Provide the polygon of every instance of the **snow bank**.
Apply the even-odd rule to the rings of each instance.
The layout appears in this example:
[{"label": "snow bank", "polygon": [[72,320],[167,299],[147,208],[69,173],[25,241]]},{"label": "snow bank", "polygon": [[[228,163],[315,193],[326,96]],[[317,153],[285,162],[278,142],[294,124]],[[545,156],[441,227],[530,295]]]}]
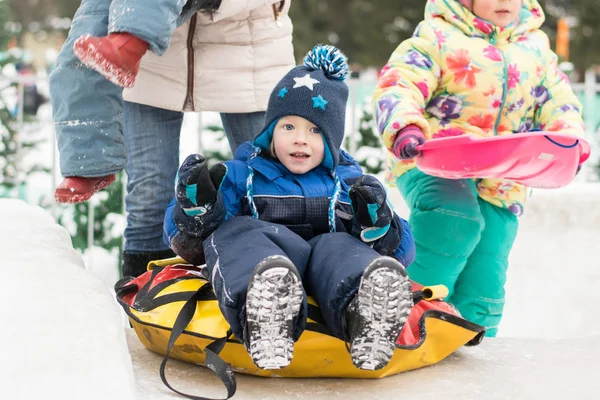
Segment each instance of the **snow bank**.
[{"label": "snow bank", "polygon": [[126,400],[135,398],[132,368],[119,311],[113,298],[101,281],[85,270],[82,258],[72,247],[70,238],[65,229],[57,225],[49,214],[41,208],[29,205],[19,200],[0,199],[0,246],[3,262],[0,284],[0,313],[3,354],[0,370],[1,381],[0,398],[13,399],[49,398],[99,400],[113,399]]}]

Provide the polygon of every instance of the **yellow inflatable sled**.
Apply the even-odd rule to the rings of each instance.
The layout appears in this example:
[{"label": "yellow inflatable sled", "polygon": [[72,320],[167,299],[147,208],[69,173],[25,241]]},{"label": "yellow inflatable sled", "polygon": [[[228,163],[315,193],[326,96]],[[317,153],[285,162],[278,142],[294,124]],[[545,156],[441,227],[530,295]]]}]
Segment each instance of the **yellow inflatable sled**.
[{"label": "yellow inflatable sled", "polygon": [[228,324],[222,315],[211,287],[203,273],[204,269],[185,264],[183,260],[178,258],[149,263],[149,271],[137,278],[124,278],[115,285],[117,299],[126,312],[139,339],[148,349],[165,356],[160,371],[164,383],[175,392],[194,399],[205,399],[179,392],[171,387],[164,376],[164,370],[168,357],[208,367],[215,372],[226,386],[229,398],[236,392],[235,376],[231,371],[261,376],[300,377],[380,378],[438,363],[463,345],[476,345],[483,339],[485,328],[462,319],[452,305],[441,300],[447,293],[444,287],[425,288],[413,282],[415,305],[399,336],[395,352],[387,367],[376,371],[367,371],[356,368],[353,364],[345,342],[331,335],[321,316],[319,308],[310,297],[309,303],[307,327],[294,348],[294,356],[290,365],[277,371],[257,369],[241,341],[231,335]]}]

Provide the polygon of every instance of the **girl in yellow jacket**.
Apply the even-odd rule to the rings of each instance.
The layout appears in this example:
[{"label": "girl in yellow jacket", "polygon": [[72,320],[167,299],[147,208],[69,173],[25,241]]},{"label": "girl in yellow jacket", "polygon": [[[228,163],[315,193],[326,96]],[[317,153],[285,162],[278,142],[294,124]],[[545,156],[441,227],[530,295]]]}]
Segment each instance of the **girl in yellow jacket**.
[{"label": "girl in yellow jacket", "polygon": [[396,184],[411,209],[410,223],[415,240],[417,252],[416,261],[407,269],[411,279],[426,285],[444,283],[450,290],[448,300],[456,305],[465,318],[488,327],[487,336],[496,336],[505,300],[504,288],[508,259],[518,228],[517,216],[522,215],[527,189],[515,182],[487,179],[465,180],[448,180],[426,175],[415,168],[416,146],[429,139],[467,134],[484,137],[539,130],[583,134],[581,107],[570,87],[567,78],[557,69],[557,56],[551,51],[547,36],[539,29],[545,18],[537,0],[428,0],[424,19],[412,37],[399,45],[384,68],[373,97],[376,120],[389,154],[389,180]]}]

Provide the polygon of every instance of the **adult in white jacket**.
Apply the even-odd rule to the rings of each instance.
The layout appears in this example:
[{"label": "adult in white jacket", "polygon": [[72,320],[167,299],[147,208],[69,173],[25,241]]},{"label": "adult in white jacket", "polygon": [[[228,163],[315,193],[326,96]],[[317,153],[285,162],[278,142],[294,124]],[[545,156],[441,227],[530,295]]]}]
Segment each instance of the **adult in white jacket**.
[{"label": "adult in white jacket", "polygon": [[239,144],[252,138],[264,126],[264,112],[272,88],[294,64],[292,41],[292,24],[288,16],[290,0],[200,0],[201,3],[211,3],[198,12],[189,11],[200,8],[198,0],[188,0],[188,11],[194,15],[175,31],[167,50],[161,57],[149,52],[143,59],[135,87],[124,91],[115,85],[106,85],[103,77],[81,64],[72,52],[73,40],[84,34],[105,35],[110,2],[98,0],[83,0],[74,18],[69,36],[50,80],[54,117],[61,151],[61,171],[64,176],[98,176],[115,173],[125,168],[128,176],[126,203],[127,217],[123,271],[123,275],[138,275],[144,271],[148,260],[172,255],[167,245],[162,242],[162,226],[165,209],[173,195],[175,175],[179,164],[179,139],[184,111],[216,111],[220,113],[233,152]]},{"label": "adult in white jacket", "polygon": [[127,193],[125,201],[128,214],[123,259],[123,275],[137,276],[144,271],[149,260],[171,256],[171,251],[162,240],[162,229],[165,209],[173,195],[175,177],[179,164],[179,139],[184,111],[219,111],[233,153],[241,143],[250,140],[262,129],[269,96],[274,86],[294,64],[292,41],[292,23],[288,15],[291,0],[223,0],[216,12],[199,12],[176,31],[165,54],[161,58],[150,52],[143,58],[135,87],[124,90],[125,108],[125,139],[127,147]]}]

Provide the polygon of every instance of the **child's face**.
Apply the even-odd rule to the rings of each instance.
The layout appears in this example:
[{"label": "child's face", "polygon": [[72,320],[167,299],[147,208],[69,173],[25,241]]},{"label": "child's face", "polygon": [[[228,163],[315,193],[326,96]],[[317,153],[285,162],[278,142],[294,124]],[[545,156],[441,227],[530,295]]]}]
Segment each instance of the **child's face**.
[{"label": "child's face", "polygon": [[287,116],[280,119],[274,128],[272,149],[274,150],[274,156],[291,172],[297,174],[303,174],[313,169],[321,164],[324,159],[324,141],[320,129],[309,121],[301,117],[295,116]]},{"label": "child's face", "polygon": [[499,27],[505,27],[516,21],[518,19],[523,0],[473,0],[473,14],[485,20],[486,20]]}]

